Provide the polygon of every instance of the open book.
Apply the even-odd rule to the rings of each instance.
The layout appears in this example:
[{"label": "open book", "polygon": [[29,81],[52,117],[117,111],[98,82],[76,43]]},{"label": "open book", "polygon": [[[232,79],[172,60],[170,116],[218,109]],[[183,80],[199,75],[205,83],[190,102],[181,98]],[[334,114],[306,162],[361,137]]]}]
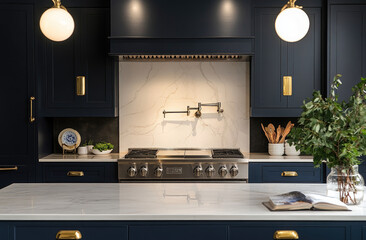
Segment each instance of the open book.
[{"label": "open book", "polygon": [[264,205],[269,209],[273,211],[302,210],[328,210],[341,211],[341,210],[345,211],[350,210],[347,205],[337,199],[325,196],[314,194],[304,194],[298,191],[295,191],[283,194],[269,197],[269,202],[263,202]]}]

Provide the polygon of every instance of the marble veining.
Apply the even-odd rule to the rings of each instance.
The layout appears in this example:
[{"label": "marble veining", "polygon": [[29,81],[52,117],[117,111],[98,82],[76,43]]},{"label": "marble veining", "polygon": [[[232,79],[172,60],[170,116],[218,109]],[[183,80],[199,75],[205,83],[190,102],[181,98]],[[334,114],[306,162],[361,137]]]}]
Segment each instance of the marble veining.
[{"label": "marble veining", "polygon": [[[153,147],[176,148],[193,147],[197,148],[228,147],[237,147],[247,152],[249,151],[249,101],[250,97],[249,76],[250,69],[248,62],[120,62],[119,68],[120,88],[119,100],[120,126],[120,153],[132,147]],[[198,102],[206,103],[221,102],[225,113],[218,115],[215,107],[204,107],[201,119],[194,118],[194,110],[188,118],[185,114],[168,114],[164,119],[163,110],[186,110],[186,106],[197,107]]]},{"label": "marble veining", "polygon": [[318,221],[366,221],[366,203],[364,202],[359,206],[351,206],[352,211],[316,211],[272,212],[263,206],[262,202],[268,200],[268,196],[290,191],[299,190],[304,192],[326,194],[326,184],[255,184],[233,183],[164,183],[86,184],[63,184],[15,184],[0,190],[0,220],[127,220],[246,220],[272,220],[276,221],[287,220]]}]

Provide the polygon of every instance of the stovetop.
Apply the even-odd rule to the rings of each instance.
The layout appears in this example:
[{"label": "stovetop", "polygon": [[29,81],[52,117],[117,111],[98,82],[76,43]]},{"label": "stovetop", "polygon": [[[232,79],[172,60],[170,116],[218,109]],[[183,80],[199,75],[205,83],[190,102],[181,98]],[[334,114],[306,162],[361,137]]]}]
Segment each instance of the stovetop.
[{"label": "stovetop", "polygon": [[118,160],[118,176],[120,182],[141,181],[191,181],[195,182],[204,181],[239,181],[243,182],[247,181],[248,175],[248,164],[239,149],[170,149],[130,148],[125,158]]},{"label": "stovetop", "polygon": [[240,149],[161,149],[139,148],[131,148],[125,156],[126,159],[141,159],[139,158],[153,159],[160,158],[158,159],[177,158],[185,159],[196,158],[244,158],[243,154],[240,151]]}]

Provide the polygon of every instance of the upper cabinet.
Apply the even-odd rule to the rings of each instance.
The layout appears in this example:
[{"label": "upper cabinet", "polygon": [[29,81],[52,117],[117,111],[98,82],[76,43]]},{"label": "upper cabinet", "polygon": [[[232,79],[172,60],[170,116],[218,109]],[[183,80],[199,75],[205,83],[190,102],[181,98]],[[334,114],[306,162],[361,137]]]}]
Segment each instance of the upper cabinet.
[{"label": "upper cabinet", "polygon": [[110,54],[116,55],[143,54],[147,55],[154,54],[160,55],[177,54],[187,55],[192,54],[253,54],[253,44],[251,16],[251,0],[173,0],[140,0],[136,1],[126,0],[111,0],[111,25]]},{"label": "upper cabinet", "polygon": [[[75,29],[73,35],[68,39],[62,42],[52,42],[40,34],[39,38],[41,55],[40,54],[39,63],[41,67],[39,92],[42,101],[40,107],[42,116],[59,117],[97,116],[110,117],[117,116],[118,112],[117,76],[116,71],[116,63],[114,59],[108,55],[109,17],[109,8],[66,7],[75,20]],[[85,77],[85,83],[78,86],[77,81],[78,76]],[[77,94],[84,88],[86,93],[83,95]]]},{"label": "upper cabinet", "polygon": [[364,1],[363,4],[350,5],[347,3],[338,5],[334,4],[329,4],[329,28],[328,67],[328,92],[334,76],[337,74],[341,74],[343,76],[341,80],[343,84],[338,91],[340,101],[341,100],[348,100],[348,99],[352,93],[352,87],[359,82],[361,77],[366,77],[366,4]]},{"label": "upper cabinet", "polygon": [[[306,98],[311,97],[314,90],[320,90],[321,84],[321,7],[304,7],[304,11],[308,14],[310,21],[310,29],[306,36],[300,41],[293,43],[287,43],[280,39],[276,33],[275,28],[275,20],[281,9],[272,7],[256,7],[254,11],[255,31],[255,45],[254,72],[252,75],[251,94],[251,115],[254,117],[296,117],[301,115],[301,106]],[[284,85],[284,76],[292,76],[292,84]],[[284,96],[284,87],[288,87],[293,90],[290,96]]]}]

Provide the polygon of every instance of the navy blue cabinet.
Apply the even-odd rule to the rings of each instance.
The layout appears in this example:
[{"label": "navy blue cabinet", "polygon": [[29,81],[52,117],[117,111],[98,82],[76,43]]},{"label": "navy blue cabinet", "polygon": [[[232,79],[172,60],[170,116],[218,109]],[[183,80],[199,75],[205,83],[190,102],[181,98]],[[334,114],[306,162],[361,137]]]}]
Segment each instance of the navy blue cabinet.
[{"label": "navy blue cabinet", "polygon": [[249,163],[249,183],[323,183],[323,173],[322,168],[314,168],[313,163],[279,162],[274,163],[264,162],[259,162],[255,163]]},{"label": "navy blue cabinet", "polygon": [[38,99],[31,101],[31,97],[35,95],[34,60],[34,36],[33,5],[29,4],[17,4],[18,1],[14,1],[10,4],[0,3],[0,21],[3,23],[1,28],[2,34],[0,39],[1,51],[0,77],[1,81],[0,94],[1,117],[0,118],[1,133],[0,144],[3,148],[0,152],[0,188],[14,182],[25,182],[34,181],[35,175],[35,121],[30,121],[31,115],[36,116],[35,105],[31,107]]},{"label": "navy blue cabinet", "polygon": [[117,163],[42,163],[42,174],[43,182],[48,183],[109,183],[118,182],[117,175]]},{"label": "navy blue cabinet", "polygon": [[163,0],[141,0],[137,1],[123,0],[111,0],[111,23],[110,54],[115,55],[133,55],[137,54],[144,55],[185,55],[198,54],[202,55],[209,54],[230,54],[237,55],[244,54],[253,55],[253,37],[251,15],[251,7],[252,1],[232,0],[228,1],[216,0],[177,0],[173,1]]},{"label": "navy blue cabinet", "polygon": [[333,77],[337,74],[342,74],[343,76],[341,80],[343,84],[338,91],[340,101],[341,100],[348,100],[348,99],[352,93],[352,87],[359,82],[361,77],[366,77],[366,3],[363,2],[364,5],[350,5],[348,2],[344,5],[329,4],[329,27],[328,66],[328,89],[333,80]]},{"label": "navy blue cabinet", "polygon": [[341,240],[345,240],[358,239],[356,231],[355,232],[354,238],[351,238],[350,233],[352,224],[350,224],[335,222],[327,223],[315,222],[262,222],[257,224],[249,223],[229,226],[230,235],[229,240],[242,240],[273,239],[274,233],[279,230],[289,230],[295,231],[299,234],[299,239],[324,240],[324,239]]},{"label": "navy blue cabinet", "polygon": [[[310,29],[306,36],[300,41],[293,43],[287,43],[281,40],[277,35],[275,29],[275,20],[281,8],[263,7],[255,7],[255,47],[254,70],[251,87],[251,115],[254,117],[298,117],[301,113],[301,105],[305,99],[312,96],[312,91],[321,89],[321,8],[303,8],[310,18]],[[292,96],[283,96],[283,76],[292,76]]]},{"label": "navy blue cabinet", "polygon": [[[68,7],[68,10],[74,18],[75,24],[75,29],[73,35],[68,39],[62,42],[53,42],[47,39],[41,34],[39,35],[40,51],[39,64],[40,72],[40,94],[42,102],[40,106],[42,116],[51,117],[76,117],[80,116],[89,117],[97,116],[110,117],[117,116],[118,112],[118,90],[116,68],[117,64],[116,60],[108,56],[109,16],[109,8]],[[76,90],[76,76],[85,76],[85,96],[78,96]],[[41,15],[43,9],[39,9]]]},{"label": "navy blue cabinet", "polygon": [[194,240],[199,239],[228,240],[253,240],[272,239],[275,232],[279,230],[288,230],[296,231],[301,239],[324,240],[322,239],[343,240],[359,240],[364,239],[365,228],[363,222],[347,222],[335,221],[331,222],[281,221],[169,221],[137,221],[133,222],[117,221],[84,221],[80,222],[70,221],[55,221],[51,222],[37,221],[29,221],[25,222],[2,222],[0,225],[0,238],[3,240],[26,240],[55,239],[57,233],[61,230],[70,230],[79,231],[84,239],[90,240],[97,239],[129,240],[180,239],[190,239]]}]

